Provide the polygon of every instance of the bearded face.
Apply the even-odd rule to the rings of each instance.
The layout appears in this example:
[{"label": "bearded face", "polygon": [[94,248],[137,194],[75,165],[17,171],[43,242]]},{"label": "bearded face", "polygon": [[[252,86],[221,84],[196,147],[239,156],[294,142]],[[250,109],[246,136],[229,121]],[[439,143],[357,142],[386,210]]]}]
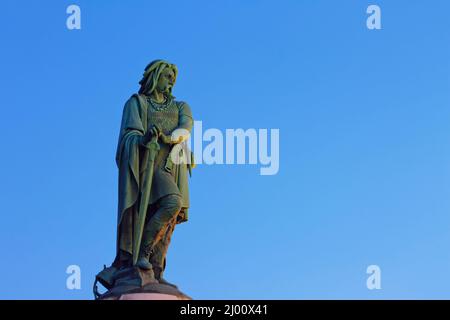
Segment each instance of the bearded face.
[{"label": "bearded face", "polygon": [[172,68],[168,67],[166,67],[161,73],[158,80],[156,87],[156,90],[161,93],[162,93],[166,96],[170,94],[170,91],[173,86],[175,82],[175,74]]},{"label": "bearded face", "polygon": [[148,65],[145,69],[143,76],[139,83],[141,86],[139,90],[139,94],[150,95],[154,91],[165,96],[172,96],[171,93],[173,87],[175,83],[178,71],[175,65],[163,60],[155,60]]}]

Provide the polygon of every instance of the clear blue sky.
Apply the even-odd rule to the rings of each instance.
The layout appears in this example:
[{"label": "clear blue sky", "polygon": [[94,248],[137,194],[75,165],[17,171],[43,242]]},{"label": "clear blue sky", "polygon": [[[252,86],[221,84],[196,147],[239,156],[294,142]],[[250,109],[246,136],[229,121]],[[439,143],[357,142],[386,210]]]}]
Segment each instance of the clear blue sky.
[{"label": "clear blue sky", "polygon": [[[0,84],[1,126],[0,189],[2,220],[0,225],[1,273],[0,298],[65,299],[92,299],[91,286],[95,274],[114,259],[117,211],[117,169],[114,159],[123,104],[136,90],[145,64],[159,57],[178,64],[180,74],[173,94],[191,105],[195,119],[203,121],[204,128],[280,128],[280,172],[275,176],[260,176],[258,165],[197,166],[190,181],[191,193],[190,222],[177,226],[169,253],[166,277],[194,298],[274,299],[347,298],[367,299],[392,298],[450,298],[450,25],[448,1],[349,1],[90,1],[3,1],[0,6]],[[66,266],[77,263],[82,270],[82,290],[66,290]],[[74,2],[81,7],[82,29],[71,31],[66,28],[66,7]],[[371,31],[366,28],[367,5],[378,4],[382,11],[382,30]],[[366,268],[373,263],[382,268],[381,290],[366,289]]]}]

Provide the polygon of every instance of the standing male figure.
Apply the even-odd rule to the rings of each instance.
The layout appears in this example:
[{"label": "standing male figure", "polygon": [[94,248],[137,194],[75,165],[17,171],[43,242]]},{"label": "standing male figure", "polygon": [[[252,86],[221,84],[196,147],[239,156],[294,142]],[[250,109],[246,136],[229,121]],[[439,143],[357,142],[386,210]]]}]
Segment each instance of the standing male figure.
[{"label": "standing male figure", "polygon": [[[166,256],[171,236],[176,224],[188,221],[189,196],[187,175],[191,165],[191,153],[185,148],[176,148],[185,145],[193,125],[191,110],[187,103],[175,100],[172,90],[176,80],[178,71],[176,66],[163,60],[155,60],[146,66],[140,85],[140,90],[127,101],[124,108],[116,156],[116,160],[119,170],[119,196],[118,207],[117,252],[113,265],[117,269],[133,267],[133,250],[138,250],[138,260],[134,266],[144,270],[161,283],[169,284],[163,277]],[[144,186],[143,176],[148,164],[145,154],[148,144],[154,137],[158,138],[159,150],[154,160],[150,196],[140,248],[133,247],[140,202],[141,193]],[[188,159],[179,163],[173,162],[173,153],[184,153]]]}]

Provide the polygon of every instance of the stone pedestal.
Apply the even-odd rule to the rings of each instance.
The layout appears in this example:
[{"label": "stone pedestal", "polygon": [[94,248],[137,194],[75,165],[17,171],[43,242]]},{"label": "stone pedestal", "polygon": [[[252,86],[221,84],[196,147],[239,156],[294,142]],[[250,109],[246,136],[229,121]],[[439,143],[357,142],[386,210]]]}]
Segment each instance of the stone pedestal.
[{"label": "stone pedestal", "polygon": [[135,267],[131,267],[126,269],[115,272],[114,277],[115,278],[113,287],[103,294],[98,297],[98,300],[191,300],[191,298],[179,290],[176,286],[162,283],[159,283],[153,276],[153,272],[145,271]]}]

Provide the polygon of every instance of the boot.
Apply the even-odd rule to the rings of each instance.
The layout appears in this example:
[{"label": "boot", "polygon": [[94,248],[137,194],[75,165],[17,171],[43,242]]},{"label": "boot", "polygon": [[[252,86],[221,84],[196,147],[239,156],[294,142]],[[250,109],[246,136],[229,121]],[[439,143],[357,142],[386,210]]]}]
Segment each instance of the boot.
[{"label": "boot", "polygon": [[140,253],[136,265],[142,269],[147,270],[152,269],[152,265],[149,260],[154,248],[160,241],[169,226],[170,220],[174,219],[180,210],[181,204],[181,197],[177,195],[168,195],[159,199],[159,207],[157,210],[146,224],[144,231]]},{"label": "boot", "polygon": [[152,265],[149,260],[153,254],[154,248],[158,241],[158,233],[160,233],[158,226],[147,222],[145,227],[140,250],[136,266],[144,270],[152,270]]},{"label": "boot", "polygon": [[150,270],[152,269],[152,265],[149,261],[150,257],[152,253],[152,249],[150,245],[144,243],[143,246],[143,248],[141,248],[139,256],[137,261],[136,266],[144,270]]}]

